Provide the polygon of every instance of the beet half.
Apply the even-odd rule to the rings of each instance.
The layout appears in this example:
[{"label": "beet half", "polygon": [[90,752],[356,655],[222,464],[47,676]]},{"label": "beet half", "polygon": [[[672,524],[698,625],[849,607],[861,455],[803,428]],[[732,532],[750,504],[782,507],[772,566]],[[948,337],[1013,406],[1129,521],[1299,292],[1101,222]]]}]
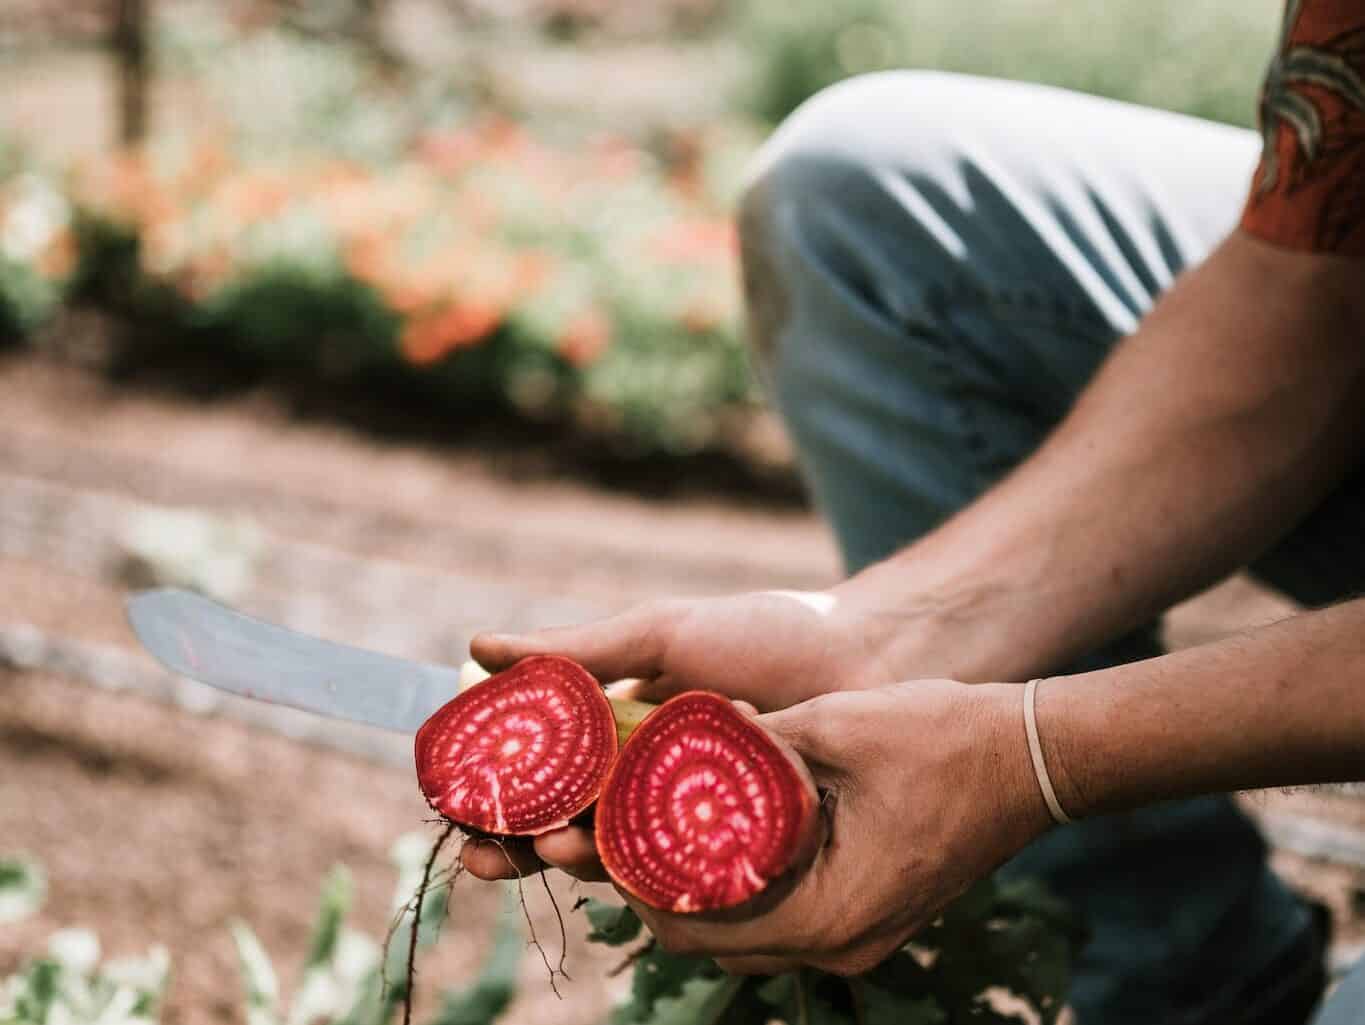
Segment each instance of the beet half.
[{"label": "beet half", "polygon": [[419,785],[431,808],[464,828],[500,836],[535,836],[566,825],[596,802],[618,748],[617,724],[612,705],[598,681],[575,661],[559,656],[531,656],[465,690],[435,712],[417,732],[414,749]]},{"label": "beet half", "polygon": [[596,840],[603,865],[620,888],[650,907],[679,913],[698,913],[735,908],[752,900],[811,858],[818,843],[818,795],[808,771],[792,749],[720,695],[694,690],[666,701],[636,728],[614,761],[595,812]]}]

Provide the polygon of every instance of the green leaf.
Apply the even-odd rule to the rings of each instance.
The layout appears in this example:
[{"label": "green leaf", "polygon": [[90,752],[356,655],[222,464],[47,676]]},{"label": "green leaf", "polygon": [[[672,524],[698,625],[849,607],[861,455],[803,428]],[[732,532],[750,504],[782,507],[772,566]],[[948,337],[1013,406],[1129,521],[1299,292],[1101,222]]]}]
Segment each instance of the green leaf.
[{"label": "green leaf", "polygon": [[46,879],[41,867],[36,861],[22,856],[0,857],[0,924],[14,923],[31,916],[41,907],[46,893]]},{"label": "green leaf", "polygon": [[350,907],[352,895],[352,880],[349,871],[342,865],[335,865],[324,882],[320,900],[318,916],[314,926],[309,952],[304,970],[329,965],[334,958],[342,926]]},{"label": "green leaf", "polygon": [[378,967],[368,972],[358,987],[358,996],[352,1007],[334,1025],[387,1025],[401,1001],[403,985],[401,980],[385,989]]},{"label": "green leaf", "polygon": [[583,907],[593,929],[588,936],[588,941],[603,943],[610,946],[619,946],[632,941],[641,933],[642,922],[633,909],[626,905],[614,905],[594,899],[589,899]]},{"label": "green leaf", "polygon": [[916,939],[939,952],[930,972],[930,991],[937,997],[952,1021],[966,1014],[984,1022],[981,996],[988,988],[998,987],[1026,1000],[1047,1024],[1053,1022],[1063,1005],[1073,962],[1086,934],[1064,904],[1035,882],[998,884],[987,880],[949,908],[938,923]]},{"label": "green leaf", "polygon": [[857,985],[863,1013],[863,1025],[946,1025],[948,1018],[936,999],[930,996],[909,999],[905,994],[860,979]]},{"label": "green leaf", "polygon": [[656,944],[644,951],[635,962],[631,998],[614,1012],[612,1020],[617,1025],[631,1025],[652,1020],[656,1004],[662,999],[679,996],[687,983],[695,978],[716,979],[723,975],[711,959],[689,957],[672,954]]},{"label": "green leaf", "polygon": [[1000,882],[997,886],[996,911],[1009,915],[1024,915],[1037,917],[1061,932],[1078,950],[1088,939],[1088,929],[1072,908],[1037,879],[1025,878]]},{"label": "green leaf", "polygon": [[20,1022],[45,1023],[58,996],[62,971],[61,965],[55,960],[43,958],[35,961],[30,965],[25,975],[18,978],[19,995],[16,1000],[15,1019]]},{"label": "green leaf", "polygon": [[521,925],[520,899],[514,887],[509,887],[492,952],[481,973],[471,986],[462,991],[446,993],[441,1009],[430,1025],[492,1025],[512,1001],[516,991],[519,967],[525,950]]},{"label": "green leaf", "polygon": [[250,927],[240,920],[234,920],[228,924],[237,949],[245,996],[247,1025],[279,1025],[279,990],[277,977],[269,956]]},{"label": "green leaf", "polygon": [[[755,980],[754,996],[768,1006],[763,1011],[762,1020],[779,1019],[792,1025],[854,1025],[848,982],[838,977],[808,969],[772,977],[762,982]],[[733,1018],[736,1022],[753,1020],[758,1016],[751,1011],[745,1019]],[[835,1005],[837,1001],[843,1005],[843,1009]]]},{"label": "green leaf", "polygon": [[649,1015],[639,1020],[644,1025],[716,1025],[746,981],[743,977],[722,975],[715,978],[695,977],[683,983],[677,995],[664,997],[655,1002]]}]

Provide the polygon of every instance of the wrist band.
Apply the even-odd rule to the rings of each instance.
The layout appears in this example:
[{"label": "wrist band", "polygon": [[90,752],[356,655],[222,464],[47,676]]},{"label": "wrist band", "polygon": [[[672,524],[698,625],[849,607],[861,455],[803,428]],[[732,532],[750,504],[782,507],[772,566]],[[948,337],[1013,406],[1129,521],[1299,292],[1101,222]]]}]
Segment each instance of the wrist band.
[{"label": "wrist band", "polygon": [[1056,796],[1043,756],[1037,728],[1035,706],[1037,686],[1041,680],[1033,679],[1027,683],[1024,696],[1024,712],[1027,740],[1036,778],[1046,805],[1055,823],[1059,825],[1065,825],[1073,821],[1062,808]]}]

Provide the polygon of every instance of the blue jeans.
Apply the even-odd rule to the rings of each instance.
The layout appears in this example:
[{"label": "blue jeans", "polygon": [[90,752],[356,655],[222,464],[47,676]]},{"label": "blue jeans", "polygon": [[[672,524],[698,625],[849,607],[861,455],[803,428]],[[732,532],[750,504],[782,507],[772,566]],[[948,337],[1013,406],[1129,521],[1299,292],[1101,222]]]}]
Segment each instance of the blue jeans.
[{"label": "blue jeans", "polygon": [[[1183,269],[1199,262],[1235,225],[1260,145],[1252,132],[1044,87],[925,72],[896,72],[842,82],[804,105],[773,135],[755,168],[740,212],[746,295],[757,360],[797,446],[814,500],[833,525],[850,572],[890,555],[968,503],[1033,450],[1066,413],[1101,361]],[[1234,1023],[1255,977],[1309,930],[1308,913],[1267,868],[1265,844],[1254,825],[1225,797],[1178,802],[1088,821],[1049,833],[1003,870],[1043,877],[1087,917],[1094,936],[1081,958],[1070,999],[1083,1025]],[[1339,531],[1355,538],[1365,495],[1362,477],[1265,560],[1271,579],[1305,601],[1326,601],[1344,589]],[[1156,623],[1068,668],[1092,668],[1160,654]],[[1358,588],[1365,550],[1357,541],[1353,580]]]}]

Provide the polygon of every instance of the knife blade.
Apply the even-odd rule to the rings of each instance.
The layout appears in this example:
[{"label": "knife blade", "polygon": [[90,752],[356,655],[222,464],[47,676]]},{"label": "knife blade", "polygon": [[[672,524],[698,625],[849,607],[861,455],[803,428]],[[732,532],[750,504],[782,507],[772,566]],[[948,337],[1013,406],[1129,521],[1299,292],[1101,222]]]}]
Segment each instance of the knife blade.
[{"label": "knife blade", "polygon": [[127,616],[142,645],[165,666],[179,674],[233,694],[393,730],[413,733],[435,710],[460,691],[460,669],[423,663],[332,642],[246,616],[199,594],[175,588],[162,588],[137,593],[127,601]]}]

